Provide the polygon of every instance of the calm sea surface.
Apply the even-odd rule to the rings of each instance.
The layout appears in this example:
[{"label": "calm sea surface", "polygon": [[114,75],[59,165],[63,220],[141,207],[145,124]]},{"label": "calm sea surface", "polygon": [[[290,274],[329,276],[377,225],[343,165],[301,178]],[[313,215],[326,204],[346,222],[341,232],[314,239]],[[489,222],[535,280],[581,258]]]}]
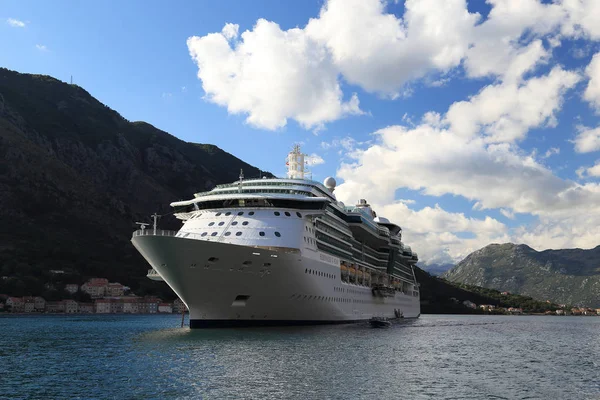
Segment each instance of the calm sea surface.
[{"label": "calm sea surface", "polygon": [[406,322],[389,329],[372,329],[364,324],[355,325],[297,328],[257,328],[230,330],[193,330],[179,327],[180,317],[176,315],[158,316],[0,316],[0,398],[163,399],[214,399],[237,398],[272,399],[600,399],[600,317],[583,317],[425,316],[414,322]]}]

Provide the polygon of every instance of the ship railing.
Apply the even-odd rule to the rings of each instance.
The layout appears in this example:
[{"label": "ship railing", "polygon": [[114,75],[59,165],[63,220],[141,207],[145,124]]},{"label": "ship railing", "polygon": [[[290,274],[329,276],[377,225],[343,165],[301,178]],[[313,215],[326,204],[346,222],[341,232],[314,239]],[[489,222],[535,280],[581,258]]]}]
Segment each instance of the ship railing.
[{"label": "ship railing", "polygon": [[134,237],[139,236],[176,236],[178,232],[176,231],[157,229],[155,230],[151,228],[147,229],[141,230],[136,230],[133,234]]}]

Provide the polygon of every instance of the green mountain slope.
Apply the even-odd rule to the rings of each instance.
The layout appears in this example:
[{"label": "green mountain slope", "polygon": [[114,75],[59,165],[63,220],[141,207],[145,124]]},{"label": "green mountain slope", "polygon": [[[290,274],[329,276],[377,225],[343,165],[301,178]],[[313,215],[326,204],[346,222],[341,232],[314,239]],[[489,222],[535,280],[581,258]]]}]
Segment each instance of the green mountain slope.
[{"label": "green mountain slope", "polygon": [[[153,282],[144,277],[148,266],[128,241],[137,221],[147,221],[151,213],[169,213],[169,202],[192,197],[192,193],[212,188],[216,184],[235,181],[242,167],[246,177],[271,176],[212,145],[187,143],[144,122],[130,122],[98,101],[82,88],[64,83],[47,76],[23,74],[0,68],[0,227],[0,276],[14,277],[0,280],[0,293],[37,295],[45,290],[44,285],[56,279],[49,270],[66,270],[68,279],[76,281],[91,276],[106,277],[134,287],[147,286],[151,292]],[[174,218],[164,218],[161,222],[163,229],[179,226]]]},{"label": "green mountain slope", "polygon": [[600,307],[600,246],[590,250],[574,249],[537,251],[525,245],[508,244],[491,244],[471,254],[442,276],[450,281],[527,295],[537,299],[591,307]]}]

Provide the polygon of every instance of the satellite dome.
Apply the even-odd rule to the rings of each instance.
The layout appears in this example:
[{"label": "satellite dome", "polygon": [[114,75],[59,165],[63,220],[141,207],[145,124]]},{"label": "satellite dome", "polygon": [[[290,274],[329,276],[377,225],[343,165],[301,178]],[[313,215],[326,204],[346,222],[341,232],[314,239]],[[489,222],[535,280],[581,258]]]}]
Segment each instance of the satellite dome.
[{"label": "satellite dome", "polygon": [[336,180],[332,177],[327,177],[324,181],[323,183],[325,187],[326,187],[331,191],[333,191],[335,189],[336,185]]}]

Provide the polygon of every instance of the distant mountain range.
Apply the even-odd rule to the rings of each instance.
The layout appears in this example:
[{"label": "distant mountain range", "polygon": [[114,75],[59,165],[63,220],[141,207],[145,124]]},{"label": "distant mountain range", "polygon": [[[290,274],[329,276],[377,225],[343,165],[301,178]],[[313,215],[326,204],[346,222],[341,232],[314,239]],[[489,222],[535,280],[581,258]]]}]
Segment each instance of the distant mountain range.
[{"label": "distant mountain range", "polygon": [[442,264],[432,263],[434,264],[430,264],[424,265],[419,264],[419,267],[430,274],[434,276],[440,276],[444,274],[444,273],[454,267],[455,264],[446,263]]},{"label": "distant mountain range", "polygon": [[500,290],[530,296],[539,300],[549,300],[562,304],[568,304],[592,307],[600,307],[600,246],[589,250],[573,249],[537,251],[526,245],[506,244],[492,244],[472,253],[441,277],[450,281]]}]

